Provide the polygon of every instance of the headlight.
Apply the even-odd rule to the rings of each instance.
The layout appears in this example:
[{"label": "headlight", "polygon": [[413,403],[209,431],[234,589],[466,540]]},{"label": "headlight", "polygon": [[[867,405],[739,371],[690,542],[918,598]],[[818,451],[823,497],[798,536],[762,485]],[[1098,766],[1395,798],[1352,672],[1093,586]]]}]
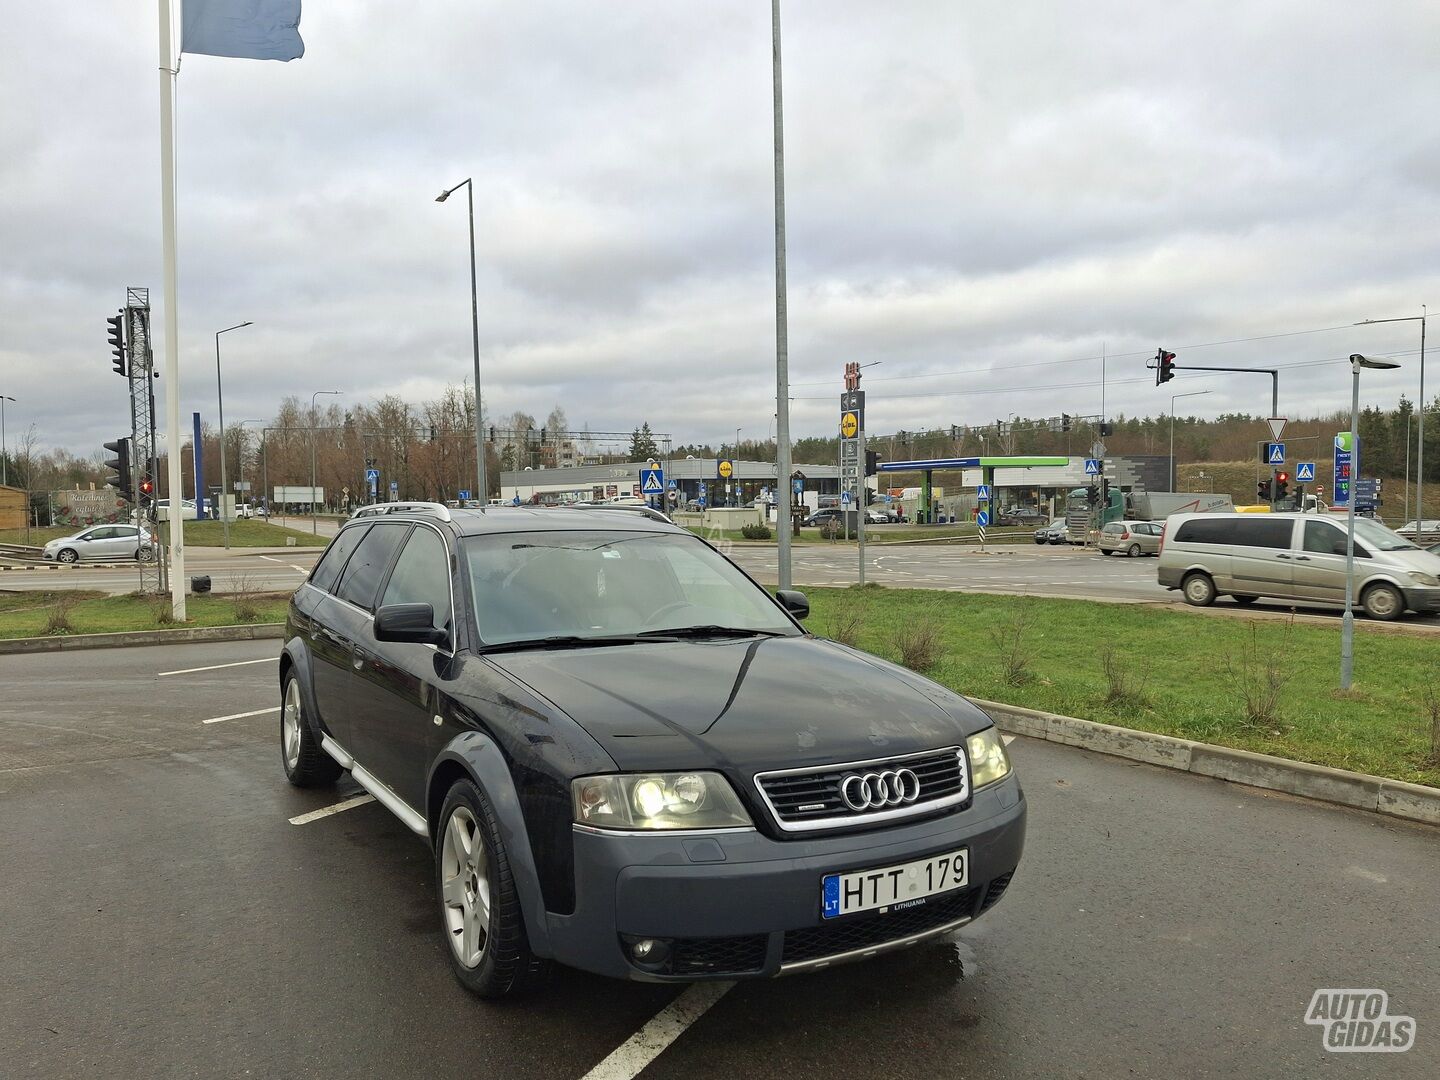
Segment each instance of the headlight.
[{"label": "headlight", "polygon": [[978,788],[1002,779],[1011,772],[1012,766],[1003,742],[997,729],[992,726],[967,738],[967,747],[970,759],[972,788]]},{"label": "headlight", "polygon": [[1421,585],[1430,586],[1440,585],[1440,579],[1434,575],[1422,572],[1417,572],[1411,571],[1410,575],[1414,581]]},{"label": "headlight", "polygon": [[603,828],[630,829],[681,829],[743,827],[751,825],[750,819],[725,777],[713,772],[688,772],[684,773],[605,775],[577,778],[572,783],[573,818],[575,822]]}]

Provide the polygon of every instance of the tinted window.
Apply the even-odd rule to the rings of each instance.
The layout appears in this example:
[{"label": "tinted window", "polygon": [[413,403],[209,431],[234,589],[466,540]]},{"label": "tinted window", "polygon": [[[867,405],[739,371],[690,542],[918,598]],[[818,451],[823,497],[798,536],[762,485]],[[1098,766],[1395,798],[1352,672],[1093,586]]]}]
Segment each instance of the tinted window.
[{"label": "tinted window", "polygon": [[434,626],[445,629],[450,621],[451,603],[448,557],[444,543],[432,529],[417,526],[411,535],[400,555],[381,599],[381,607],[394,604],[429,603],[434,611]]},{"label": "tinted window", "polygon": [[1175,537],[1177,543],[1191,543],[1225,545],[1237,545],[1289,549],[1294,526],[1289,519],[1273,519],[1218,515],[1214,517],[1191,519],[1181,525]]},{"label": "tinted window", "polygon": [[359,543],[367,529],[363,528],[344,528],[327,548],[318,564],[313,571],[309,580],[311,584],[330,592],[351,554]]},{"label": "tinted window", "polygon": [[380,583],[408,529],[405,525],[378,524],[369,529],[347,564],[335,593],[338,597],[367,611],[372,611]]},{"label": "tinted window", "polygon": [[1117,535],[1124,531],[1122,526],[1118,523],[1112,523],[1114,522],[1105,525],[1102,531],[1107,534]]}]

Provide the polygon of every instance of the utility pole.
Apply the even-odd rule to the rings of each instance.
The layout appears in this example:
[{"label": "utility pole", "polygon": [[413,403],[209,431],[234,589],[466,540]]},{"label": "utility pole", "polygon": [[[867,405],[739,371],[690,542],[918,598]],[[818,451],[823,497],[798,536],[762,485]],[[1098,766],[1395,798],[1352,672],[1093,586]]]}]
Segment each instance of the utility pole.
[{"label": "utility pole", "polygon": [[785,229],[782,58],[780,20],[780,0],[772,0],[772,67],[774,155],[776,356],[777,409],[776,416],[777,460],[777,483],[780,488],[777,582],[780,589],[791,588],[792,466],[789,424],[788,345],[788,327]]}]

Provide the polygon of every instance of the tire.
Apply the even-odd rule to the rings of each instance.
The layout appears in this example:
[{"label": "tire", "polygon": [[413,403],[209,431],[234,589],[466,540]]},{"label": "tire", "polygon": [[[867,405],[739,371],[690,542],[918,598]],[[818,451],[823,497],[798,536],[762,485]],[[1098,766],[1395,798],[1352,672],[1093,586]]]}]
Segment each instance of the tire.
[{"label": "tire", "polygon": [[343,771],[340,765],[323,750],[306,713],[298,679],[292,670],[283,683],[280,728],[280,743],[282,763],[287,780],[296,787],[313,787],[333,784]]},{"label": "tire", "polygon": [[1243,606],[1247,606],[1256,602],[1260,598],[1255,595],[1235,595],[1231,599],[1236,603]]},{"label": "tire", "polygon": [[57,555],[57,561],[68,565],[77,563],[79,559],[78,553],[74,549],[64,548]]},{"label": "tire", "polygon": [[1208,606],[1213,603],[1216,597],[1216,589],[1213,581],[1207,574],[1200,572],[1193,572],[1184,578],[1181,585],[1182,594],[1187,602],[1193,606]]},{"label": "tire", "polygon": [[1039,538],[1034,541],[1036,545],[1043,546],[1046,542],[1044,538]]},{"label": "tire", "polygon": [[155,549],[151,547],[136,548],[135,557],[136,561],[149,563],[155,561]]},{"label": "tire", "polygon": [[549,965],[531,951],[507,851],[490,799],[468,778],[455,781],[446,797],[439,816],[434,849],[437,894],[441,929],[451,969],[460,984],[480,998],[497,999],[524,991],[544,981]]},{"label": "tire", "polygon": [[1376,584],[1369,587],[1362,593],[1361,604],[1368,617],[1381,621],[1393,621],[1399,618],[1405,611],[1404,597],[1396,587],[1386,584]]},{"label": "tire", "polygon": [[1133,558],[1139,557],[1142,553],[1141,546],[1137,543],[1132,543],[1127,550],[1128,557]]}]

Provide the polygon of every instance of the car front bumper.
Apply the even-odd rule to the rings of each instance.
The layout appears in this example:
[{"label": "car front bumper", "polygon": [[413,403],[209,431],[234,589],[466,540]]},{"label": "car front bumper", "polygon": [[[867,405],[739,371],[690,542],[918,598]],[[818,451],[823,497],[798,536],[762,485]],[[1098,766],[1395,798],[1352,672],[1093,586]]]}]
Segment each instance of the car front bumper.
[{"label": "car front bumper", "polygon": [[[948,932],[976,918],[1000,898],[1020,860],[1025,836],[1026,802],[1015,774],[976,793],[969,808],[922,822],[855,834],[778,841],[752,829],[682,835],[618,833],[576,827],[574,834],[576,886],[575,913],[548,916],[548,937],[554,959],[571,966],[609,976],[645,981],[690,982],[706,978],[756,978],[816,969],[897,949]],[[924,904],[884,913],[865,912],[830,920],[821,918],[821,879],[826,874],[899,864],[964,847],[969,851],[969,884],[963,889],[928,898]],[[662,941],[665,961],[642,966],[631,958],[626,943],[643,937]]]},{"label": "car front bumper", "polygon": [[1428,613],[1440,611],[1440,587],[1414,586],[1402,590],[1407,608],[1418,613]]}]

